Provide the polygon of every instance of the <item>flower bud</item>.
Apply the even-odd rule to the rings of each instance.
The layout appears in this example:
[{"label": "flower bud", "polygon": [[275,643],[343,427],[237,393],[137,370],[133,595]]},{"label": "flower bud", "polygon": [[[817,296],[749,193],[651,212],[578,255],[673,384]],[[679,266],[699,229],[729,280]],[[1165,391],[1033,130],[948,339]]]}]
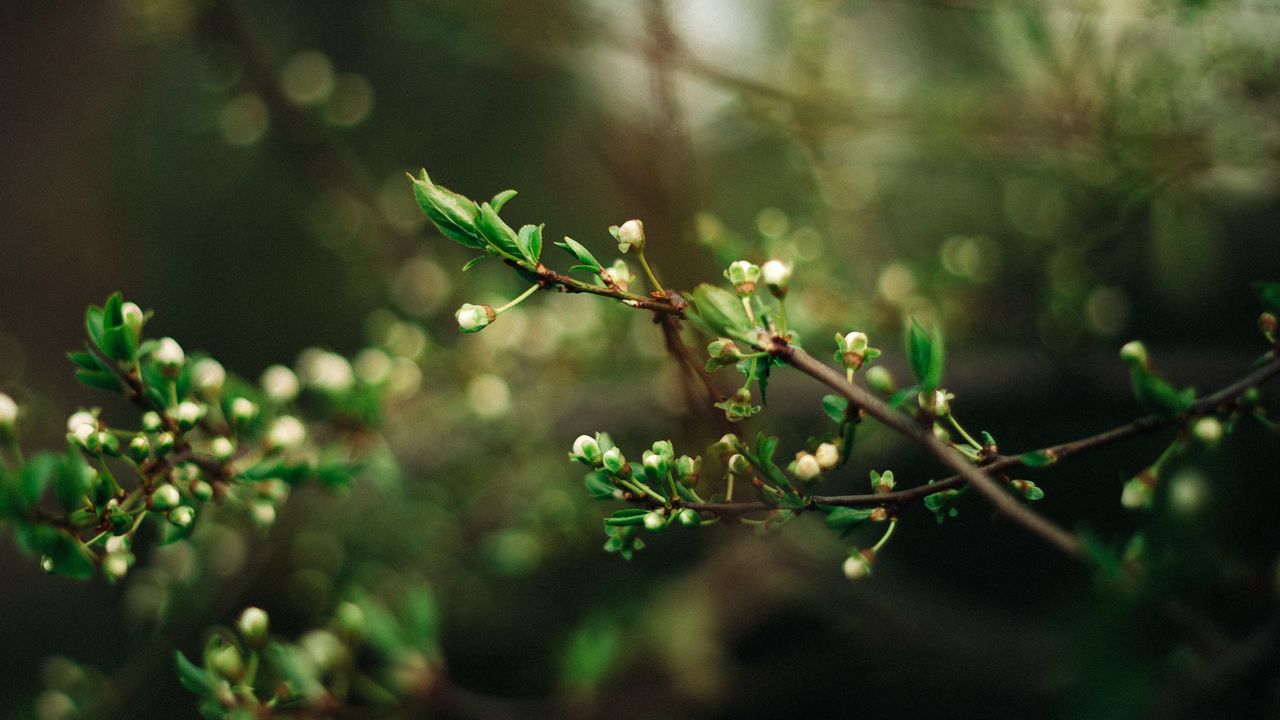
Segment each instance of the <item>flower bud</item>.
[{"label": "flower bud", "polygon": [[618,250],[625,254],[634,249],[638,252],[642,252],[645,244],[645,234],[642,222],[636,218],[625,222],[615,230],[614,235],[618,242]]},{"label": "flower bud", "polygon": [[624,470],[627,466],[626,460],[623,454],[619,448],[614,447],[603,454],[602,459],[603,467],[609,472],[615,475],[623,475],[627,474]]},{"label": "flower bud", "polygon": [[11,396],[0,392],[0,434],[11,432],[15,429],[18,413],[18,406]]},{"label": "flower bud", "polygon": [[145,315],[142,310],[136,303],[130,302],[124,302],[121,307],[121,313],[124,325],[129,328],[136,338],[140,338],[145,320]]},{"label": "flower bud", "polygon": [[618,259],[608,268],[601,269],[600,277],[607,285],[611,285],[624,292],[628,291],[630,287],[635,281],[635,276],[627,264],[622,259]]},{"label": "flower bud", "polygon": [[870,474],[872,490],[876,493],[887,493],[892,491],[896,485],[893,472],[887,470],[882,474],[872,470]]},{"label": "flower bud", "polygon": [[268,637],[269,625],[269,616],[265,611],[257,607],[248,607],[242,612],[237,621],[237,629],[249,647],[260,648],[264,646]]},{"label": "flower bud", "polygon": [[748,296],[754,292],[762,270],[754,264],[744,260],[739,260],[730,264],[724,273],[725,277],[732,283],[740,296]]},{"label": "flower bud", "polygon": [[673,472],[678,480],[690,485],[696,484],[701,463],[701,458],[695,459],[686,455],[684,455],[676,460]]},{"label": "flower bud", "polygon": [[259,527],[266,528],[270,526],[275,522],[277,514],[275,506],[268,501],[258,501],[251,504],[250,511],[253,520]]},{"label": "flower bud", "polygon": [[868,550],[860,550],[848,557],[845,561],[843,567],[843,571],[846,578],[852,581],[867,577],[871,574],[874,555]]},{"label": "flower bud", "polygon": [[235,450],[235,445],[231,440],[225,437],[215,437],[210,444],[210,451],[214,458],[221,462],[225,463],[233,457]]},{"label": "flower bud", "polygon": [[175,378],[185,362],[185,354],[182,348],[173,338],[166,337],[159,340],[152,353],[152,358],[160,367],[164,374],[171,378]]},{"label": "flower bud", "polygon": [[141,463],[149,457],[151,448],[151,444],[145,435],[140,434],[135,436],[130,440],[129,447],[129,456],[136,462]]},{"label": "flower bud", "polygon": [[96,423],[92,425],[88,424],[80,424],[68,437],[74,442],[83,450],[92,454],[97,454],[101,452],[101,434],[97,430]]},{"label": "flower bud", "polygon": [[175,442],[174,436],[171,433],[163,432],[156,435],[155,441],[153,444],[153,448],[158,456],[162,456],[167,454],[173,449]]},{"label": "flower bud", "polygon": [[666,519],[660,508],[645,514],[643,518],[643,522],[646,529],[652,532],[661,532],[666,529],[667,523]]},{"label": "flower bud", "polygon": [[570,457],[590,466],[596,467],[599,466],[602,459],[602,453],[597,440],[590,436],[584,434],[579,436],[573,443],[573,450]]},{"label": "flower bud", "polygon": [[237,425],[243,425],[252,421],[256,416],[258,412],[258,406],[248,399],[243,397],[237,397],[230,403],[229,412],[230,417],[233,423]]},{"label": "flower bud", "polygon": [[730,473],[739,477],[746,477],[751,475],[753,471],[750,461],[743,454],[733,454],[726,465]]},{"label": "flower bud", "polygon": [[1214,446],[1220,441],[1224,433],[1224,429],[1222,423],[1215,417],[1203,417],[1194,422],[1192,429],[1192,434],[1202,443],[1208,446]]},{"label": "flower bud", "polygon": [[489,305],[477,305],[468,303],[462,305],[455,314],[460,330],[465,333],[473,333],[482,330],[494,321],[496,317],[496,311]]},{"label": "flower bud", "polygon": [[242,657],[238,649],[233,645],[227,644],[215,651],[210,659],[210,668],[215,672],[233,683],[237,683],[244,678],[246,670]]},{"label": "flower bud", "polygon": [[131,547],[131,541],[127,535],[115,535],[108,538],[105,543],[105,549],[108,554],[123,554],[128,552]]},{"label": "flower bud", "polygon": [[1149,363],[1149,356],[1144,344],[1135,340],[1125,344],[1120,351],[1120,358],[1132,366],[1138,366],[1144,368],[1148,367]]},{"label": "flower bud", "polygon": [[306,438],[306,428],[299,419],[290,415],[284,415],[275,419],[268,428],[266,439],[269,448],[275,450],[290,450],[302,445]]},{"label": "flower bud", "polygon": [[862,354],[867,350],[869,341],[868,336],[864,333],[855,331],[846,334],[843,339],[844,343],[844,351],[848,353],[853,353]]},{"label": "flower bud", "polygon": [[1258,323],[1259,330],[1269,339],[1274,339],[1277,330],[1278,322],[1277,316],[1270,312],[1264,312],[1259,316]]},{"label": "flower bud", "polygon": [[296,374],[290,369],[282,365],[276,364],[265,369],[260,379],[260,384],[267,399],[275,403],[280,404],[291,402],[298,394],[300,387],[300,383]]},{"label": "flower bud", "polygon": [[334,623],[337,629],[344,635],[350,638],[358,639],[363,636],[365,627],[365,615],[360,606],[351,602],[341,602],[335,610],[334,617]]},{"label": "flower bud", "polygon": [[122,579],[126,576],[129,569],[129,559],[127,555],[123,553],[109,553],[102,559],[102,570],[104,575],[110,580],[114,582]]},{"label": "flower bud", "polygon": [[347,658],[347,649],[338,637],[326,630],[313,630],[300,637],[299,645],[321,671],[325,673],[341,664]]},{"label": "flower bud", "polygon": [[215,397],[220,394],[226,380],[226,373],[224,368],[217,360],[210,358],[203,358],[194,364],[192,371],[192,383],[196,391],[204,396]]},{"label": "flower bud", "polygon": [[835,467],[839,462],[840,455],[839,450],[834,443],[827,442],[819,445],[814,454],[815,459],[822,470],[829,470]]},{"label": "flower bud", "polygon": [[196,425],[203,417],[206,411],[205,407],[197,403],[190,401],[182,401],[173,412],[173,414],[179,425],[179,429],[188,430]]},{"label": "flower bud", "polygon": [[109,456],[116,457],[120,456],[120,444],[118,439],[113,433],[103,430],[98,433],[98,444],[102,451]]},{"label": "flower bud", "polygon": [[170,510],[178,506],[181,501],[181,497],[178,489],[171,484],[166,483],[155,488],[148,499],[148,504],[151,509],[162,512]]},{"label": "flower bud", "polygon": [[642,464],[645,470],[645,475],[651,479],[661,479],[666,475],[668,468],[668,464],[665,458],[661,454],[646,450],[642,455]]},{"label": "flower bud", "polygon": [[698,527],[701,523],[701,519],[697,512],[691,508],[684,508],[679,511],[677,517],[682,526],[689,528]]},{"label": "flower bud", "polygon": [[938,417],[946,417],[950,413],[949,404],[950,395],[941,390],[935,390],[932,394],[925,392],[919,393],[917,398],[920,408]]},{"label": "flower bud", "polygon": [[188,528],[196,519],[196,512],[190,505],[180,505],[169,511],[169,520],[175,528]]},{"label": "flower bud", "polygon": [[1121,503],[1123,507],[1130,509],[1137,509],[1149,507],[1152,503],[1154,492],[1154,487],[1157,482],[1157,477],[1148,469],[1126,482],[1122,491]]},{"label": "flower bud", "polygon": [[188,489],[192,496],[200,502],[207,502],[213,498],[214,492],[213,486],[208,482],[197,478],[189,481]]},{"label": "flower bud", "polygon": [[788,264],[778,260],[768,260],[761,268],[761,276],[766,286],[775,297],[780,299],[786,297],[793,271],[792,267]]},{"label": "flower bud", "polygon": [[892,395],[896,390],[896,385],[888,369],[880,365],[875,365],[868,369],[865,375],[865,379],[868,386],[874,391],[884,395]]},{"label": "flower bud", "polygon": [[821,475],[822,469],[817,459],[814,454],[803,451],[796,454],[794,472],[798,479],[805,481],[811,480]]},{"label": "flower bud", "polygon": [[157,432],[163,429],[163,421],[160,415],[154,411],[147,411],[142,417],[142,427],[144,431],[151,433]]},{"label": "flower bud", "polygon": [[66,427],[68,433],[75,434],[80,426],[85,425],[90,426],[91,430],[96,432],[98,428],[98,422],[96,417],[92,412],[81,410],[69,416]]}]

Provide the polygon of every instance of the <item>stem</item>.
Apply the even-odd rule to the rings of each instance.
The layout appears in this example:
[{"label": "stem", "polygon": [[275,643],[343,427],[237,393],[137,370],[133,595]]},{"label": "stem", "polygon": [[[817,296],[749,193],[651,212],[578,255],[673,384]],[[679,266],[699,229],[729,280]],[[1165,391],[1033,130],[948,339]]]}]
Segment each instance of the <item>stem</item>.
[{"label": "stem", "polygon": [[731,473],[728,476],[727,484],[726,499],[726,503],[732,503],[735,476]]},{"label": "stem", "polygon": [[745,295],[740,298],[748,318],[753,324],[756,322],[755,316],[750,301],[750,295]]},{"label": "stem", "polygon": [[787,333],[788,326],[786,310],[785,296],[778,298],[779,310],[779,334],[785,337]]},{"label": "stem", "polygon": [[648,279],[652,286],[657,292],[665,294],[666,292],[657,279],[646,259],[643,249],[637,249],[637,253],[638,259]]},{"label": "stem", "polygon": [[543,286],[539,283],[535,283],[517,297],[501,307],[494,310],[495,315],[499,315],[522,302]]},{"label": "stem", "polygon": [[878,553],[884,544],[885,545],[892,535],[896,527],[897,519],[895,518],[889,521],[888,527],[882,536],[871,549],[872,553]]},{"label": "stem", "polygon": [[947,418],[952,427],[965,439],[968,444],[972,446],[976,450],[982,450],[982,445],[975,440],[958,422],[952,413],[948,413]]}]

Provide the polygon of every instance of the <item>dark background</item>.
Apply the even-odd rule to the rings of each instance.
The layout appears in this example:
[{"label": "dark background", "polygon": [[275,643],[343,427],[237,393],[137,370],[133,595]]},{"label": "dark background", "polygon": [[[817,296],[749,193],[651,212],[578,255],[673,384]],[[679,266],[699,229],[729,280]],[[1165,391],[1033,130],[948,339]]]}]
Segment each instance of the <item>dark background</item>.
[{"label": "dark background", "polygon": [[[84,403],[128,411],[75,385],[62,354],[80,344],[82,308],[116,290],[158,312],[149,329],[210,353],[247,378],[314,345],[350,354],[369,344],[386,312],[426,332],[422,391],[387,416],[388,434],[404,469],[393,511],[362,487],[345,499],[301,492],[271,536],[245,535],[254,573],[173,589],[159,620],[142,621],[129,587],[48,579],[7,541],[1,550],[0,706],[28,718],[49,654],[95,666],[117,689],[100,716],[186,718],[195,711],[168,666],[169,652],[253,602],[270,608],[281,632],[304,629],[341,590],[381,571],[418,575],[433,584],[442,606],[449,677],[496,713],[698,717],[804,717],[894,712],[923,717],[1261,716],[1277,710],[1276,668],[1244,651],[1277,639],[1276,435],[1245,425],[1217,450],[1180,459],[1209,500],[1185,513],[1160,500],[1146,516],[1119,507],[1121,484],[1161,453],[1173,430],[1036,474],[1045,514],[1117,551],[1142,528],[1162,568],[1136,590],[1098,580],[967,497],[958,518],[939,527],[922,507],[907,515],[870,581],[850,586],[838,571],[847,546],[809,517],[766,539],[736,527],[660,537],[631,565],[599,551],[598,516],[562,455],[577,434],[605,429],[635,452],[664,436],[692,455],[720,434],[704,413],[672,403],[675,376],[648,319],[578,298],[535,297],[522,320],[459,338],[450,315],[459,304],[514,296],[519,284],[495,265],[457,273],[466,256],[420,220],[403,174],[425,166],[437,182],[476,198],[518,188],[506,217],[547,225],[548,239],[570,235],[612,260],[606,226],[643,217],[657,271],[674,288],[716,278],[730,259],[795,259],[792,314],[818,357],[833,333],[864,328],[902,380],[901,318],[930,317],[947,329],[949,386],[959,417],[1016,451],[1099,431],[1138,415],[1117,348],[1143,337],[1172,381],[1212,390],[1239,376],[1261,351],[1251,282],[1280,275],[1280,10],[1266,3],[749,2],[723,0],[252,2],[125,0],[113,2],[10,2],[0,15],[0,387],[24,404],[27,444],[57,448],[65,416]],[[782,434],[784,449],[826,430],[815,385],[780,375],[758,428]],[[830,491],[860,491],[867,469],[891,467],[904,485],[940,476],[937,466],[872,430]],[[573,636],[615,638],[585,679],[569,669]],[[511,407],[488,415],[470,390],[491,373],[511,390]]]}]

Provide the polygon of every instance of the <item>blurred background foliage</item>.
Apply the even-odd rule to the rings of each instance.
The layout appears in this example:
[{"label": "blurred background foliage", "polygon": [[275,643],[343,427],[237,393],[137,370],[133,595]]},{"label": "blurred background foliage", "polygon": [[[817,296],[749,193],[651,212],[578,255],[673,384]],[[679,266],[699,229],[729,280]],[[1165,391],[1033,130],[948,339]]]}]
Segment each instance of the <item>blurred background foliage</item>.
[{"label": "blurred background foliage", "polygon": [[[194,701],[177,684],[169,658],[251,603],[268,608],[279,631],[295,634],[326,617],[352,589],[429,582],[440,606],[443,671],[460,716],[801,717],[897,712],[919,717],[1242,717],[1277,710],[1276,442],[1246,427],[1215,454],[1186,456],[1175,476],[1196,487],[1139,518],[1119,508],[1121,483],[1152,460],[1169,436],[1105,450],[1044,473],[1042,511],[1118,550],[1143,526],[1171,562],[1141,589],[1100,584],[970,499],[945,527],[921,510],[910,513],[872,581],[850,586],[839,573],[843,544],[809,517],[766,539],[741,528],[663,535],[629,565],[600,551],[599,512],[563,455],[576,434],[605,429],[634,452],[663,436],[696,454],[723,431],[715,417],[689,404],[650,318],[585,297],[537,297],[477,336],[458,336],[451,313],[461,302],[499,302],[520,289],[511,273],[487,264],[461,276],[464,254],[423,222],[403,173],[425,166],[437,181],[475,198],[520,189],[506,217],[579,239],[607,263],[614,253],[606,226],[642,217],[658,273],[675,288],[717,277],[729,259],[794,258],[793,322],[815,351],[837,330],[865,329],[903,377],[897,338],[907,313],[946,327],[955,412],[1014,451],[1094,432],[1139,414],[1115,349],[1141,336],[1172,380],[1210,390],[1241,374],[1257,351],[1251,281],[1280,275],[1280,5],[1242,0],[1088,2],[619,0],[413,0],[242,2],[231,0],[16,1],[0,7],[3,155],[0,183],[0,385],[27,407],[27,442],[56,448],[66,414],[96,400],[74,385],[62,353],[79,345],[81,309],[117,289],[157,313],[151,329],[207,351],[247,378],[314,345],[351,355],[370,345],[414,361],[382,419],[398,468],[380,467],[345,496],[299,491],[269,534],[212,523],[118,587],[51,579],[5,542],[0,704],[12,717],[71,718],[49,693],[83,696],[85,717],[190,718]],[[818,388],[779,373],[759,427],[782,433],[785,448],[823,430]],[[868,430],[833,491],[861,490],[867,469],[892,467],[902,483],[923,482],[940,471],[884,433]]]}]

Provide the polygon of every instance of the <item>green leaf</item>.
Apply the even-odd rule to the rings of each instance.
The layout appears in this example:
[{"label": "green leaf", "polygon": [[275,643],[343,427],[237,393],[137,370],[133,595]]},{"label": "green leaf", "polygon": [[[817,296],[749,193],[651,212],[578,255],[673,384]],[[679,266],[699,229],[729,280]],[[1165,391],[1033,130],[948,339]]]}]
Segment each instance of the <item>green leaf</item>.
[{"label": "green leaf", "polygon": [[123,324],[123,318],[122,311],[123,301],[121,293],[117,291],[111,294],[104,305],[103,311],[104,328],[120,328]]},{"label": "green leaf", "polygon": [[580,269],[584,269],[597,275],[603,268],[589,250],[576,241],[566,235],[563,242],[555,243],[555,244],[577,259],[580,264],[571,268],[570,273]]},{"label": "green leaf", "polygon": [[192,663],[181,651],[175,651],[175,661],[177,668],[179,681],[184,687],[200,696],[207,696],[213,693],[213,682],[208,672]]},{"label": "green leaf", "polygon": [[614,499],[615,495],[615,489],[608,479],[606,474],[601,471],[596,471],[585,474],[584,478],[584,483],[589,494],[592,498],[599,499]]},{"label": "green leaf", "polygon": [[78,454],[69,454],[60,461],[54,484],[54,489],[56,497],[63,508],[68,512],[83,508],[86,504],[86,497],[90,487],[90,483],[95,474]]},{"label": "green leaf", "polygon": [[542,225],[523,225],[518,233],[517,240],[521,256],[525,258],[530,264],[536,266],[539,261],[542,248]]},{"label": "green leaf", "polygon": [[826,522],[827,526],[839,532],[841,537],[845,537],[869,520],[873,512],[872,509],[822,505],[818,508],[827,513]]},{"label": "green leaf", "polygon": [[81,369],[98,372],[108,370],[97,357],[88,352],[69,352],[66,357]]},{"label": "green leaf", "polygon": [[1179,391],[1159,376],[1135,364],[1131,369],[1131,380],[1134,393],[1140,404],[1147,410],[1163,417],[1172,418],[1182,415],[1194,404],[1195,398],[1194,389],[1189,388]]},{"label": "green leaf", "polygon": [[136,337],[130,328],[122,326],[104,328],[101,347],[104,353],[114,360],[128,361],[134,359],[137,348]]},{"label": "green leaf", "polygon": [[104,324],[103,309],[92,305],[87,308],[85,316],[85,322],[86,332],[89,339],[93,346],[101,349],[103,342]]},{"label": "green leaf", "polygon": [[325,691],[313,663],[303,658],[300,650],[273,641],[267,647],[266,654],[296,695],[312,700],[322,697]]},{"label": "green leaf", "polygon": [[59,459],[53,455],[46,453],[42,453],[30,459],[22,469],[18,480],[17,495],[24,511],[34,507],[40,500],[53,477],[53,473],[59,463]]},{"label": "green leaf", "polygon": [[463,246],[474,249],[485,249],[486,243],[476,228],[478,211],[476,205],[472,200],[432,183],[425,170],[422,170],[420,178],[411,178],[415,198],[423,212],[442,234]]},{"label": "green leaf", "polygon": [[501,219],[489,203],[482,203],[476,222],[476,227],[482,236],[496,251],[514,260],[521,260],[522,256],[516,232]]},{"label": "green leaf", "polygon": [[837,424],[841,424],[845,422],[848,405],[848,401],[842,396],[831,394],[822,397],[822,406],[827,415]]},{"label": "green leaf", "polygon": [[495,212],[501,212],[502,209],[508,201],[517,195],[517,191],[513,189],[509,189],[497,193],[493,198],[490,203]]},{"label": "green leaf", "polygon": [[82,384],[88,387],[101,390],[117,393],[122,390],[121,380],[113,373],[106,371],[98,371],[80,370],[75,373],[76,379]]},{"label": "green leaf", "polygon": [[492,254],[486,253],[486,254],[478,256],[468,261],[462,268],[462,272],[466,272],[476,265],[492,257]]},{"label": "green leaf", "polygon": [[1028,451],[1020,455],[1018,459],[1021,464],[1030,468],[1038,468],[1048,466],[1054,464],[1058,458],[1050,452],[1045,450]]},{"label": "green leaf", "polygon": [[709,335],[729,337],[753,346],[754,340],[753,324],[749,319],[739,298],[736,294],[720,287],[704,283],[698,286],[688,298],[690,302],[688,317],[694,324]]},{"label": "green leaf", "polygon": [[918,321],[913,318],[907,332],[907,354],[911,370],[925,392],[936,390],[940,382],[943,365],[943,345],[940,337],[927,331]]}]

